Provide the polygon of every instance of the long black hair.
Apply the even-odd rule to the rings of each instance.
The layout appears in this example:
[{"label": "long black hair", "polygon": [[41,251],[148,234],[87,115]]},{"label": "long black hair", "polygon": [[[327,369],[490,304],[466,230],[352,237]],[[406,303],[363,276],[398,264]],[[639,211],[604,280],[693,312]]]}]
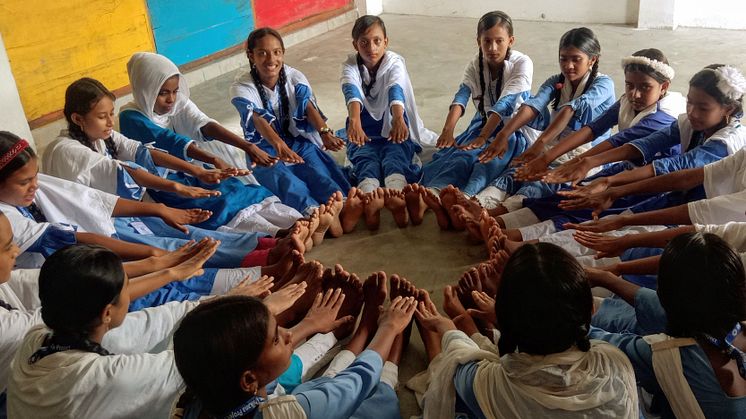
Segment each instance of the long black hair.
[{"label": "long black hair", "polygon": [[[559,44],[559,50],[572,47],[576,48],[585,54],[591,59],[596,58],[596,59],[591,69],[591,73],[583,91],[584,93],[589,89],[597,75],[601,51],[601,46],[596,36],[592,30],[586,27],[582,27],[572,29],[565,33],[561,38]],[[553,93],[553,100],[552,105],[554,110],[558,109],[561,96],[561,85],[563,85],[565,80],[564,74],[560,74],[560,77]]]},{"label": "long black hair", "polygon": [[75,349],[106,355],[110,354],[97,343],[89,340],[89,336],[95,327],[99,325],[101,314],[108,304],[117,304],[124,285],[125,275],[121,259],[109,249],[96,245],[77,244],[62,248],[47,258],[41,268],[39,278],[39,296],[41,303],[41,313],[43,321],[52,331],[52,335],[47,338],[42,348],[32,356],[31,363],[60,350]]},{"label": "long black hair", "polygon": [[590,347],[588,335],[592,312],[593,300],[591,290],[584,270],[574,257],[558,246],[547,243],[525,244],[512,255],[505,265],[496,298],[495,308],[498,327],[501,332],[500,347],[502,353],[509,353],[517,350],[531,354],[544,355],[562,352],[575,345],[582,351],[588,351]]},{"label": "long black hair", "polygon": [[[286,89],[287,78],[284,65],[280,69],[278,81],[281,111],[281,117],[280,122],[282,134],[288,135],[290,122],[289,100]],[[258,41],[266,36],[273,36],[280,42],[283,52],[286,51],[282,37],[274,28],[264,27],[255,30],[250,33],[246,42],[246,51],[247,55],[255,48]],[[252,61],[250,73],[253,81],[261,98],[263,107],[268,111],[272,111],[272,107],[264,91],[260,76],[255,65]]]},{"label": "long black hair", "polygon": [[[92,110],[103,97],[107,97],[113,101],[116,101],[116,96],[99,81],[88,77],[84,77],[75,81],[67,87],[65,94],[64,114],[68,124],[68,131],[70,136],[84,145],[97,152],[93,145],[80,126],[73,121],[72,115],[76,113],[83,116]],[[114,143],[111,137],[104,139],[106,148],[112,159],[117,159],[118,154]]]},{"label": "long black hair", "polygon": [[[483,33],[497,25],[501,26],[512,38],[514,29],[513,28],[512,19],[505,13],[501,11],[493,11],[487,13],[480,18],[477,27],[477,39],[480,39]],[[479,78],[481,93],[481,98],[478,104],[478,111],[482,118],[481,126],[484,126],[487,118],[484,103],[486,99],[486,84],[484,78],[484,66],[482,49],[480,44],[479,51]],[[495,97],[499,98],[501,93],[503,72],[499,71],[498,78],[496,85]],[[509,59],[511,50],[509,46],[505,56],[505,60]]]},{"label": "long black hair", "polygon": [[[23,167],[32,159],[36,157],[36,154],[33,149],[29,146],[19,153],[9,162],[5,166],[0,169],[0,183],[4,182],[7,179],[15,172]],[[21,140],[21,138],[11,132],[5,131],[0,131],[0,156],[4,155]]]},{"label": "long black hair", "polygon": [[190,394],[199,398],[208,412],[217,415],[227,412],[246,401],[250,396],[240,388],[241,375],[247,370],[255,367],[265,345],[270,314],[266,306],[256,298],[244,296],[227,296],[201,304],[184,317],[173,339],[176,365],[187,386],[187,390]]},{"label": "long black hair", "polygon": [[657,294],[666,313],[668,335],[682,337],[703,338],[706,333],[719,339],[726,336],[736,323],[746,319],[746,277],[741,259],[724,240],[712,234],[686,233],[671,240],[664,250],[659,265]]}]

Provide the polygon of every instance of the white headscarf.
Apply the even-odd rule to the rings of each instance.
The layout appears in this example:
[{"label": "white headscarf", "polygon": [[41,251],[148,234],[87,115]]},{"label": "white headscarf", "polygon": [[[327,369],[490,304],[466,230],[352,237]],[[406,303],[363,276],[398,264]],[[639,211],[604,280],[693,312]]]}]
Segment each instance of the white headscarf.
[{"label": "white headscarf", "polygon": [[[140,52],[134,54],[127,63],[127,69],[136,109],[154,121],[161,118],[171,117],[181,112],[185,107],[190,95],[188,83],[174,63],[164,56],[148,52]],[[176,96],[176,101],[173,108],[168,114],[161,115],[155,114],[154,107],[158,93],[165,82],[175,75],[179,76],[179,92]]]}]

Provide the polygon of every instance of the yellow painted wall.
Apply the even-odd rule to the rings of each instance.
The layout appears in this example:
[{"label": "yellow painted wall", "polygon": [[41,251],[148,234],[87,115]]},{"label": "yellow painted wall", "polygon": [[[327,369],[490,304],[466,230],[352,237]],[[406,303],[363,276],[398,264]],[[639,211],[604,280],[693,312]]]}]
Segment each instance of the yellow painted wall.
[{"label": "yellow painted wall", "polygon": [[146,6],[145,0],[1,0],[0,5],[0,29],[27,118],[32,120],[63,108],[65,88],[73,81],[84,76],[96,78],[112,90],[128,85],[126,63],[132,53],[139,51],[154,51],[154,43]]}]

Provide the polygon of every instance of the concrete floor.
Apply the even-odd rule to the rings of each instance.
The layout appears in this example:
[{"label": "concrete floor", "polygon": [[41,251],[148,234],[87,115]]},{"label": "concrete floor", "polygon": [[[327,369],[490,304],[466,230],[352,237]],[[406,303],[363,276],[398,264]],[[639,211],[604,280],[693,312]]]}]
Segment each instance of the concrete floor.
[{"label": "concrete floor", "polygon": [[[433,294],[438,305],[442,300],[442,290],[444,286],[457,280],[461,272],[485,258],[487,254],[481,246],[467,244],[464,234],[438,231],[432,212],[428,213],[422,226],[397,229],[390,215],[384,211],[382,227],[378,233],[370,233],[361,224],[356,232],[338,239],[328,240],[307,254],[307,259],[316,259],[328,266],[338,263],[363,278],[375,271],[381,270],[402,275]],[[390,41],[389,48],[405,57],[415,90],[419,112],[427,127],[437,132],[441,129],[449,105],[461,79],[464,66],[477,51],[475,43],[476,18],[437,18],[414,16],[384,15]],[[619,60],[639,49],[654,47],[664,51],[677,74],[671,89],[686,94],[688,79],[704,66],[713,63],[728,63],[746,71],[746,32],[681,28],[675,31],[657,30],[637,30],[626,26],[589,25],[597,35],[602,47],[600,70],[615,79],[617,97],[623,93],[623,76]],[[344,125],[346,111],[338,82],[341,63],[351,51],[350,25],[338,29],[290,48],[285,55],[286,63],[301,70],[311,82],[320,105],[329,119],[329,126],[336,129]],[[563,32],[578,25],[559,23],[527,22],[515,22],[516,49],[529,55],[534,63],[534,89],[549,76],[558,72],[556,45]],[[240,133],[238,114],[227,101],[228,87],[236,74],[232,72],[191,89],[192,98],[205,112]],[[400,379],[402,383],[426,367],[426,356],[418,335],[415,330],[400,369]],[[420,413],[413,395],[403,387],[399,390],[403,418]],[[469,108],[459,127],[465,127],[474,110]]]}]

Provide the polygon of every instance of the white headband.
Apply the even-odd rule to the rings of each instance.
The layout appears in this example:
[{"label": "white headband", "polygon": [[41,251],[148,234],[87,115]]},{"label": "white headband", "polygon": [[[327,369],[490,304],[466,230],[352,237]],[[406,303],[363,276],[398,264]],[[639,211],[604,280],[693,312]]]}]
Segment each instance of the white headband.
[{"label": "white headband", "polygon": [[636,64],[647,66],[651,68],[665,77],[669,80],[673,80],[675,73],[674,69],[667,64],[660,61],[654,60],[647,57],[639,56],[630,56],[622,59],[622,69],[629,65]]},{"label": "white headband", "polygon": [[719,80],[716,87],[727,97],[733,100],[740,100],[746,91],[746,79],[742,73],[737,68],[727,65],[717,68],[715,71],[718,76]]}]

